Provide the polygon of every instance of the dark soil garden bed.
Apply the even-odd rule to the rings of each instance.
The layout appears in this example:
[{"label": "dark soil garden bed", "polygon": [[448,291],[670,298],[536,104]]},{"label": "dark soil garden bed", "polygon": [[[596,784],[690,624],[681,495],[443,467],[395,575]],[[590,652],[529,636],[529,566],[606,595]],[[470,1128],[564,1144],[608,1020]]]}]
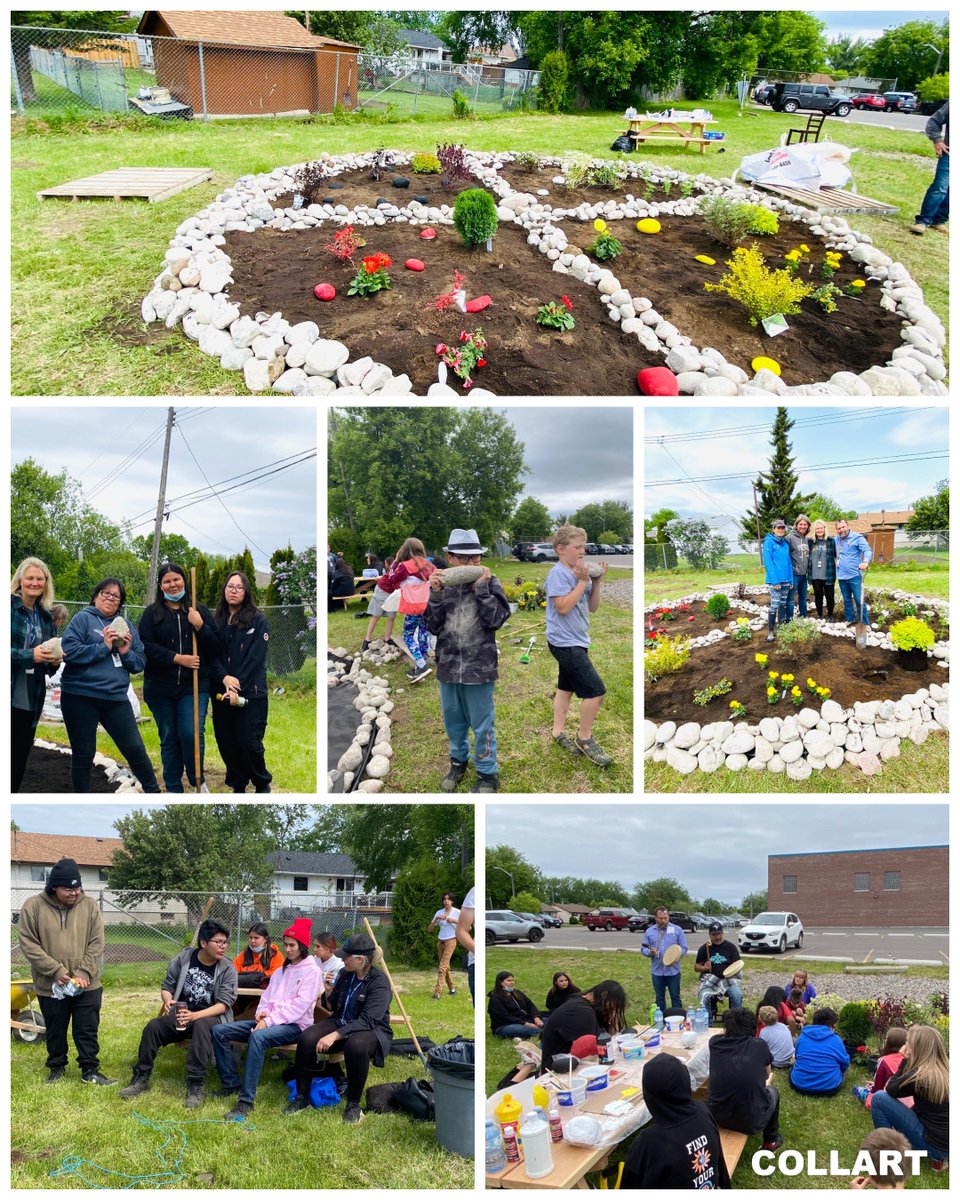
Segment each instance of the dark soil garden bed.
[{"label": "dark soil garden bed", "polygon": [[[836,297],[837,311],[827,316],[814,299],[803,300],[801,313],[787,318],[789,331],[772,338],[750,325],[746,311],[724,294],[705,291],[704,282],[716,283],[726,272],[725,264],[733,251],[713,240],[700,217],[659,216],[662,229],[657,235],[641,234],[632,220],[610,220],[608,229],[624,246],[616,260],[605,263],[634,297],[649,297],[657,311],[699,347],[715,347],[730,362],[752,375],[751,361],[762,354],[779,362],[785,383],[793,385],[823,381],[839,370],[858,373],[888,361],[900,342],[901,318],[880,307],[881,288],[875,282],[865,287],[862,298]],[[748,239],[744,244],[757,243],[772,270],[784,267],[783,254],[803,243],[812,248],[801,264],[801,278],[817,287],[826,282],[819,276],[827,241],[812,234],[808,225],[782,220],[778,234]],[[596,237],[591,225],[568,220],[560,223],[570,243],[584,250]],[[863,278],[857,265],[845,257],[831,282],[842,289],[855,278]],[[716,259],[714,267],[696,262],[697,254]],[[813,274],[806,274],[812,261]]]},{"label": "dark soil garden bed", "polygon": [[[407,167],[389,167],[383,172],[379,181],[371,180],[369,168],[352,169],[330,177],[326,189],[317,198],[316,203],[344,204],[351,209],[362,206],[373,208],[380,199],[402,208],[415,198],[425,196],[425,202],[431,207],[452,206],[459,192],[466,189],[485,186],[475,177],[459,181],[447,188],[442,187],[440,175],[434,174],[415,174]],[[293,193],[286,193],[271,202],[274,208],[283,209],[293,206]],[[399,175],[409,180],[408,188],[393,187],[393,179]]]},{"label": "dark soil garden bed", "polygon": [[[795,675],[794,683],[804,692],[804,706],[819,710],[820,700],[805,689],[808,675],[820,686],[830,688],[830,698],[846,709],[856,702],[896,699],[930,684],[948,682],[947,673],[937,668],[924,673],[906,671],[897,665],[897,654],[871,646],[858,651],[853,639],[822,636],[807,653],[792,659],[765,640],[765,635],[756,635],[748,642],[735,642],[728,637],[693,650],[687,664],[679,671],[654,682],[644,682],[644,715],[648,720],[704,723],[730,720],[729,702],[735,698],[747,707],[747,722],[754,723],[767,716],[784,716],[797,711],[788,696],[772,706],[767,701],[768,670]],[[693,703],[693,693],[716,684],[725,677],[734,685],[731,691],[702,707]],[[756,653],[768,654],[768,661],[762,670],[755,660]]]},{"label": "dark soil garden bed", "polygon": [[[72,793],[71,774],[72,755],[34,745],[29,757],[26,770],[19,793]],[[105,770],[101,765],[94,765],[91,775],[90,791],[94,793],[116,793],[117,784],[108,780]]]},{"label": "dark soil garden bed", "polygon": [[[614,186],[598,186],[582,184],[574,188],[552,182],[555,177],[563,173],[559,166],[546,166],[539,171],[514,164],[499,168],[498,173],[515,191],[535,194],[544,189],[549,194],[541,199],[555,209],[575,209],[585,202],[592,205],[623,201],[628,194],[652,204],[659,204],[683,198],[678,182],[674,182],[669,191],[665,191],[661,183],[630,177]],[[699,188],[686,189],[694,198],[702,194]]]},{"label": "dark soil garden bed", "polygon": [[[280,312],[291,324],[314,320],[325,338],[344,342],[355,360],[367,355],[410,377],[416,395],[422,395],[437,378],[437,343],[456,343],[462,330],[481,328],[488,342],[487,365],[473,374],[475,384],[499,395],[635,395],[637,371],[661,361],[609,320],[596,288],[552,271],[548,258],[526,243],[526,234],[517,226],[501,224],[491,252],[466,250],[454,228],[441,225],[433,241],[420,240],[418,226],[390,223],[361,230],[368,241],[362,253],[386,252],[392,258],[391,287],[365,299],[346,295],[354,270],[323,250],[334,226],[284,232],[264,228],[252,234],[229,232],[224,249],[232,261],[234,282],[228,293],[245,314]],[[455,268],[465,274],[468,299],[489,294],[494,302],[481,313],[463,315],[454,306],[441,313],[425,307],[450,286]],[[566,293],[574,304],[575,330],[562,333],[536,325],[537,307]],[[337,290],[336,300],[326,303],[317,300],[312,291],[318,282],[330,282]],[[426,269],[419,273],[404,268],[409,257],[424,261]],[[461,383],[451,372],[447,382],[459,389]]]}]

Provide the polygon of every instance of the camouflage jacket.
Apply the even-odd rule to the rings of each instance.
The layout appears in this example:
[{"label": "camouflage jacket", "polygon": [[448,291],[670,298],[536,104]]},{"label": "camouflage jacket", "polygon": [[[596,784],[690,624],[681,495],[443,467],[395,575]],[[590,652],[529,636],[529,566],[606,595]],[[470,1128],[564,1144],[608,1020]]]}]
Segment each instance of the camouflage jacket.
[{"label": "camouflage jacket", "polygon": [[481,684],[498,680],[495,632],[508,620],[510,610],[502,585],[494,575],[488,581],[446,587],[431,592],[425,618],[429,632],[436,635],[436,675],[440,682],[463,684]]}]

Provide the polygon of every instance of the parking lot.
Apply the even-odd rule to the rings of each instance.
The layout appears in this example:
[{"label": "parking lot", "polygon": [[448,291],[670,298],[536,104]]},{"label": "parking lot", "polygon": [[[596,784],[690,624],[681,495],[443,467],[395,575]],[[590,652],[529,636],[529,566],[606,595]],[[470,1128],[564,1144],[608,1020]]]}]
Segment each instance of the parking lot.
[{"label": "parking lot", "polygon": [[[777,961],[799,957],[812,960],[850,962],[903,963],[941,965],[948,961],[949,939],[948,929],[929,927],[887,929],[867,928],[805,928],[802,950],[792,949],[783,954],[747,954],[748,960],[768,958]],[[641,942],[640,933],[591,931],[582,926],[545,930],[543,940],[537,943],[520,942],[514,947],[536,951],[555,950],[617,950],[639,953]],[[707,940],[706,932],[686,933],[687,944],[692,952]],[[725,935],[736,943],[736,930],[728,930]]]}]

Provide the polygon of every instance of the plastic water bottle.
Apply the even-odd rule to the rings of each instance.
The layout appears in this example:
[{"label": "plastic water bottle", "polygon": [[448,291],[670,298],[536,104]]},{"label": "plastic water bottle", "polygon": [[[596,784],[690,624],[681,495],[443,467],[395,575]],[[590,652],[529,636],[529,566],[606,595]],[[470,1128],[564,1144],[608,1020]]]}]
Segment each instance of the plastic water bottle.
[{"label": "plastic water bottle", "polygon": [[702,1004],[697,1008],[696,1019],[696,1031],[699,1033],[704,1033],[708,1031],[709,1027],[709,1015],[704,1005]]},{"label": "plastic water bottle", "polygon": [[664,1026],[664,1018],[663,1013],[659,1006],[656,1006],[654,1010],[653,1017],[654,1028],[659,1032],[663,1030]]},{"label": "plastic water bottle", "polygon": [[496,1122],[491,1118],[487,1118],[485,1122],[485,1169],[487,1174],[495,1174],[505,1170],[507,1162],[500,1133]]},{"label": "plastic water bottle", "polygon": [[657,1008],[656,1001],[653,1001],[650,1007],[649,1018],[651,1026],[655,1024],[655,1015]]},{"label": "plastic water bottle", "polygon": [[688,1031],[695,1031],[695,1011],[691,1005],[686,1011],[685,1025],[684,1028]]}]

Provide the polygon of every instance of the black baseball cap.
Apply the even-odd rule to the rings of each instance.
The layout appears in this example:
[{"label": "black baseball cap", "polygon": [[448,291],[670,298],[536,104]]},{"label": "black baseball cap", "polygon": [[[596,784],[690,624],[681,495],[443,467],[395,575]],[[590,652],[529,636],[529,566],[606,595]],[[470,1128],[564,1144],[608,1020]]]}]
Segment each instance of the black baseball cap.
[{"label": "black baseball cap", "polygon": [[724,930],[724,926],[718,921],[711,921],[708,926],[708,932],[712,934],[718,932],[722,933]]}]

